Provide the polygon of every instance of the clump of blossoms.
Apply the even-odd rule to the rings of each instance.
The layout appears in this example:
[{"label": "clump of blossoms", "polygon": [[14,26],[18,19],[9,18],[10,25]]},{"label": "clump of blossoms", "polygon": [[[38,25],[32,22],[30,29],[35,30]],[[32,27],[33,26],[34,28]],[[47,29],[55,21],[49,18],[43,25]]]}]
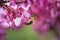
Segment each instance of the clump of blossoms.
[{"label": "clump of blossoms", "polygon": [[50,28],[52,28],[56,31],[58,39],[56,40],[60,40],[60,0],[37,0],[39,1],[35,0],[29,0],[30,5],[31,3],[30,11],[32,15],[33,13],[36,17],[35,22],[33,24],[33,29],[40,34],[44,34],[48,32]]},{"label": "clump of blossoms", "polygon": [[[24,24],[28,21],[29,18],[30,20],[30,13],[28,12],[29,6],[30,5],[26,5],[25,7],[24,1],[21,5],[20,3],[16,4],[15,1],[15,0],[11,0],[7,1],[1,0],[0,3],[1,3],[0,8],[0,40],[6,40],[6,31],[7,29],[16,30],[21,29]],[[17,1],[19,0],[16,0]],[[6,4],[6,2],[7,2],[7,3]],[[27,15],[28,15],[28,16],[27,17]]]},{"label": "clump of blossoms", "polygon": [[[3,3],[1,0],[0,3],[2,3],[0,4],[4,4],[2,5],[1,6],[0,9],[1,9],[0,12],[1,10],[0,15],[0,25],[1,23],[0,31],[1,29],[0,36],[1,34],[0,39],[3,40],[7,40],[5,39],[6,33],[6,29],[11,28],[9,29],[15,30],[13,29],[17,29],[17,30],[22,28],[23,25],[30,19],[31,15],[35,15],[36,16],[35,21],[33,24],[33,28],[36,32],[40,34],[44,34],[48,32],[50,28],[52,28],[56,30],[57,34],[58,40],[60,40],[60,0],[37,0],[39,1],[35,0],[8,0],[11,2],[7,3]],[[5,4],[6,5],[8,6],[3,6]]]}]

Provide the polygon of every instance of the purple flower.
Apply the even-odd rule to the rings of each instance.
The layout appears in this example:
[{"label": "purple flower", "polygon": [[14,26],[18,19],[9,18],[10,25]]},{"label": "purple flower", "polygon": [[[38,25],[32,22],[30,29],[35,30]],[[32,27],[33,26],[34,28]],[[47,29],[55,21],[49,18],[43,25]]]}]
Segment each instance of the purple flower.
[{"label": "purple flower", "polygon": [[[44,34],[48,32],[51,26],[56,30],[58,37],[59,39],[60,37],[60,24],[59,26],[60,22],[60,1],[58,0],[37,0],[39,1],[35,0],[26,0],[28,1],[24,0],[8,0],[11,2],[3,4],[8,6],[7,7],[5,6],[1,6],[0,9],[1,13],[0,11],[0,31],[1,29],[0,34],[1,35],[0,38],[1,40],[5,40],[6,30],[6,29],[10,28],[10,29],[14,30],[18,29],[17,30],[22,28],[25,23],[31,18],[31,15],[35,15],[36,17],[35,22],[33,24],[33,26],[32,26],[35,31],[36,32],[40,34]],[[2,35],[2,33],[3,33],[3,34]]]},{"label": "purple flower", "polygon": [[14,30],[18,30],[22,28],[23,26],[30,18],[31,17],[29,11],[28,13],[29,6],[28,4],[25,8],[25,4],[17,5],[19,4],[16,5],[14,1],[15,0],[10,0],[10,2],[9,3],[5,3],[6,6],[7,4],[7,7],[5,6],[0,7],[0,12],[1,10],[0,15],[0,40],[6,40],[6,31],[8,28]]},{"label": "purple flower", "polygon": [[[52,25],[52,28],[54,28],[59,36],[60,35],[59,33],[60,30],[58,31],[58,29],[60,29],[60,26],[56,24],[60,24],[60,20],[59,19],[60,19],[60,16],[59,15],[60,15],[60,1],[59,0],[38,0],[38,1],[37,0],[30,0],[29,2],[30,2],[31,5],[31,7],[30,7],[30,11],[32,15],[34,14],[36,16],[35,22],[33,23],[33,28],[36,32],[44,34],[47,33]],[[58,17],[59,16],[59,19],[57,19]],[[59,21],[58,20],[59,20]],[[59,38],[60,38],[60,37]]]}]

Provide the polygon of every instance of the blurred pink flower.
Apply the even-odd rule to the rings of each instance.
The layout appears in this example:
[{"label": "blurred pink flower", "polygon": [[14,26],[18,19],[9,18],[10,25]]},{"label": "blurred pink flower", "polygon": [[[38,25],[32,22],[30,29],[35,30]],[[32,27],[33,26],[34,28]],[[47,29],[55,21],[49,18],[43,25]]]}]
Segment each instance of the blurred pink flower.
[{"label": "blurred pink flower", "polygon": [[[33,24],[33,29],[40,34],[44,34],[48,32],[51,27],[56,30],[58,36],[59,35],[60,35],[59,32],[60,34],[60,30],[58,29],[60,29],[60,25],[56,25],[59,24],[60,24],[60,15],[59,17],[60,13],[60,1],[58,0],[37,0],[39,1],[35,0],[29,0],[29,3],[31,4],[30,11],[32,16],[34,14],[36,17],[35,22]],[[60,36],[58,37],[60,38]],[[58,18],[58,19],[57,20],[57,18]],[[58,20],[59,20],[59,21],[58,22]],[[59,40],[60,40],[60,39],[59,39]]]}]

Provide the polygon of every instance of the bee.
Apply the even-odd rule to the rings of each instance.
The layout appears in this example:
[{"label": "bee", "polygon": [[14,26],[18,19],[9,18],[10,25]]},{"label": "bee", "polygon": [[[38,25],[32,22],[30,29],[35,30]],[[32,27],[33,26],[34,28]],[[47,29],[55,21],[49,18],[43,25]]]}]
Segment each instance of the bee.
[{"label": "bee", "polygon": [[34,22],[36,18],[34,14],[27,22],[27,23],[24,24],[29,25],[33,23],[34,23]]}]

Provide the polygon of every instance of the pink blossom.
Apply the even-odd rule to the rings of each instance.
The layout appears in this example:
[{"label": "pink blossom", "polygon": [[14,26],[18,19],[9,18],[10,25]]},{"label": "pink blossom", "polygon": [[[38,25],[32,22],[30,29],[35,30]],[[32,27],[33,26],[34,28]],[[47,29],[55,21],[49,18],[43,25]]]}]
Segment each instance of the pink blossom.
[{"label": "pink blossom", "polygon": [[[30,16],[29,11],[28,13],[29,6],[26,6],[25,8],[25,4],[17,5],[19,4],[16,5],[14,1],[15,0],[11,0],[9,1],[11,2],[7,3],[4,4],[8,6],[3,8],[4,7],[0,7],[0,12],[1,10],[0,15],[0,40],[6,40],[6,31],[8,28],[13,30],[17,30],[22,28],[25,23],[29,20]],[[18,7],[19,5],[19,9]],[[27,9],[27,10],[26,11],[26,9]]]},{"label": "pink blossom", "polygon": [[[8,6],[3,8],[1,5],[0,10],[1,8],[0,12],[1,10],[0,15],[0,24],[1,28],[0,26],[1,32],[0,31],[1,37],[0,35],[1,39],[1,40],[5,40],[5,35],[4,34],[6,33],[6,29],[10,28],[10,29],[14,30],[18,29],[17,30],[22,28],[23,25],[30,19],[31,15],[35,15],[36,17],[35,22],[33,24],[33,26],[32,26],[36,33],[37,32],[40,34],[44,34],[48,32],[50,28],[51,27],[55,29],[57,33],[58,37],[59,40],[60,36],[60,33],[59,35],[60,31],[60,24],[59,26],[60,22],[60,1],[58,0],[37,0],[39,1],[35,0],[26,0],[28,1],[24,0],[8,0],[11,2],[7,3],[4,4]],[[20,3],[17,3],[18,2]],[[3,34],[2,35],[2,33],[3,33]],[[4,38],[3,39],[3,37],[4,37]]]},{"label": "pink blossom", "polygon": [[[44,33],[45,34],[46,32],[48,32],[51,26],[52,26],[52,28],[54,28],[56,30],[58,35],[60,35],[59,32],[60,30],[58,31],[58,29],[60,29],[60,26],[58,25],[57,24],[60,24],[60,20],[59,19],[60,19],[60,16],[59,16],[59,19],[55,19],[58,18],[58,15],[60,15],[60,5],[59,4],[60,4],[60,1],[59,0],[39,0],[37,1],[37,0],[30,0],[29,2],[30,2],[31,5],[31,7],[30,7],[30,11],[32,15],[34,14],[36,16],[35,22],[33,23],[33,28],[36,32],[41,33],[43,34]],[[56,21],[59,20],[58,22]],[[58,23],[56,24],[56,23]],[[60,37],[59,38],[60,38]],[[60,40],[60,39],[59,40]]]}]

